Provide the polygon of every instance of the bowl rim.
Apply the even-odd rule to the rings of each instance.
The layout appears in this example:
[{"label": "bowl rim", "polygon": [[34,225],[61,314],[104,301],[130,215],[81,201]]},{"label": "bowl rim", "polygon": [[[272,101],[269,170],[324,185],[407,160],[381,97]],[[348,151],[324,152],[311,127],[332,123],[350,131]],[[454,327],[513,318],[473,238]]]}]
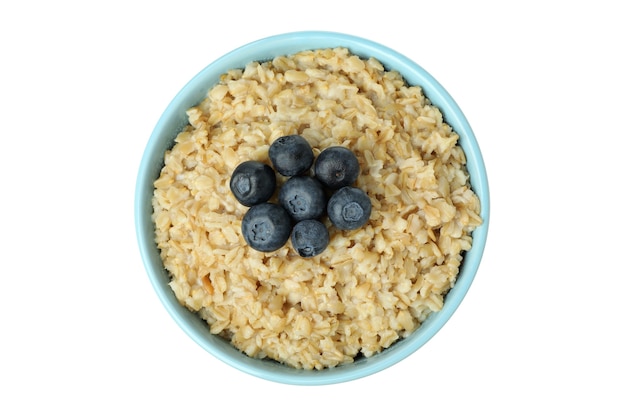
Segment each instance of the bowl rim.
[{"label": "bowl rim", "polygon": [[[135,184],[134,205],[135,231],[141,259],[153,288],[162,304],[180,328],[193,340],[216,358],[236,369],[265,380],[292,385],[325,385],[351,381],[371,375],[395,365],[417,351],[439,331],[456,311],[474,280],[484,252],[490,220],[490,196],[485,164],[476,138],[464,114],[451,96],[437,80],[410,58],[386,46],[362,37],[337,32],[321,31],[300,31],[283,33],[262,38],[243,45],[219,57],[196,74],[173,98],[161,115],[150,136],[143,152]],[[298,370],[269,362],[259,367],[260,360],[250,358],[243,354],[233,354],[234,347],[217,336],[207,337],[208,331],[189,321],[190,312],[178,303],[169,287],[162,282],[164,270],[154,241],[149,238],[150,232],[154,233],[154,224],[148,212],[151,207],[150,195],[153,190],[154,173],[162,167],[162,152],[160,166],[154,156],[171,146],[175,137],[163,138],[164,132],[178,124],[181,130],[180,113],[190,107],[189,96],[200,97],[214,84],[218,76],[230,69],[241,68],[250,61],[263,60],[304,50],[332,47],[347,47],[351,52],[364,57],[374,57],[388,69],[396,70],[412,85],[420,85],[426,95],[442,112],[445,120],[460,136],[459,142],[465,153],[472,186],[480,200],[483,223],[472,232],[473,244],[469,252],[465,253],[456,283],[446,296],[444,308],[430,316],[415,333],[370,358],[360,359],[355,363],[317,371]]]}]

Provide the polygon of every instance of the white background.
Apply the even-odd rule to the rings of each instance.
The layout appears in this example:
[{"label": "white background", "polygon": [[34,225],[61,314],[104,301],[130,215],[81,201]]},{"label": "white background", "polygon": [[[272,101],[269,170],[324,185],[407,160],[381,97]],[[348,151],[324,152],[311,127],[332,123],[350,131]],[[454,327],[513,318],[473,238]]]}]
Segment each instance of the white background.
[{"label": "white background", "polygon": [[[483,415],[625,415],[624,303],[625,280],[624,155],[626,15],[609,1],[538,2],[432,1],[231,1],[76,2],[3,2],[0,8],[0,179],[1,262],[0,277],[0,416],[41,415],[239,415]],[[232,49],[262,37],[297,30],[331,30],[369,38],[410,56],[443,84],[466,114],[481,146],[490,181],[492,215],[487,247],[475,283],[454,317],[428,344],[397,366],[353,382],[321,387],[294,387],[261,380],[225,366],[186,337],[161,306],[142,266],[134,234],[133,211],[134,181],[145,144],[162,111],[182,86],[206,65]]]}]

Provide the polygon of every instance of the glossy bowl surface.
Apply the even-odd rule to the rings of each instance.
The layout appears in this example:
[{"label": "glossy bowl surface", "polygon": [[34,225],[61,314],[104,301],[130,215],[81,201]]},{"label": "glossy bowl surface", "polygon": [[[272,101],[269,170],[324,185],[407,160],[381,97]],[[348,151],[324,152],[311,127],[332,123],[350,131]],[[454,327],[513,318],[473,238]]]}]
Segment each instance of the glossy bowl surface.
[{"label": "glossy bowl surface", "polygon": [[[486,242],[489,220],[489,192],[486,171],[478,143],[470,126],[461,110],[445,89],[425,70],[409,58],[385,46],[369,40],[345,34],[313,31],[282,34],[258,40],[233,50],[207,66],[185,85],[166,108],[150,136],[143,155],[136,180],[134,215],[139,250],[149,279],[160,300],[171,316],[186,334],[208,352],[236,369],[266,380],[293,385],[321,385],[345,382],[374,374],[400,362],[418,350],[442,328],[456,310],[470,288],[478,269]],[[445,120],[460,136],[460,143],[466,154],[471,184],[480,201],[483,224],[473,232],[473,247],[466,254],[455,286],[446,296],[443,309],[431,315],[416,332],[378,354],[368,358],[357,359],[354,363],[320,371],[297,370],[269,360],[252,359],[237,350],[220,337],[211,334],[205,322],[179,304],[168,285],[170,278],[162,263],[159,252],[154,241],[154,225],[151,219],[153,186],[163,165],[163,153],[173,146],[174,139],[187,123],[186,110],[200,102],[205,96],[207,90],[218,82],[220,75],[233,68],[241,68],[250,62],[269,60],[276,56],[292,54],[303,50],[345,46],[353,53],[363,57],[376,57],[386,68],[399,71],[409,84],[421,86],[426,96],[442,111]]]}]

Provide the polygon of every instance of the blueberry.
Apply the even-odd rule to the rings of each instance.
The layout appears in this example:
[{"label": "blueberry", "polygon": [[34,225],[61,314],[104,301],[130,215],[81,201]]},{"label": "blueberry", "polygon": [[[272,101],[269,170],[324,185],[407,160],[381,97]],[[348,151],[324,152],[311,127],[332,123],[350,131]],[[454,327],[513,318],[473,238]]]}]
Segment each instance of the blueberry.
[{"label": "blueberry", "polygon": [[286,209],[294,220],[298,221],[308,219],[317,219],[325,212],[327,199],[322,184],[314,178],[307,176],[293,176],[283,184],[279,192],[278,199],[279,203]]},{"label": "blueberry", "polygon": [[277,138],[270,146],[269,151],[269,157],[276,171],[285,176],[291,176],[300,175],[306,172],[313,164],[314,156],[312,149],[306,139],[299,135],[290,135]]},{"label": "blueberry", "polygon": [[358,188],[347,186],[335,192],[328,201],[327,211],[329,218],[335,227],[344,230],[352,230],[360,227],[367,223],[371,214],[371,201],[365,192]]},{"label": "blueberry", "polygon": [[249,207],[269,200],[276,188],[276,177],[274,171],[270,166],[257,161],[246,161],[237,166],[233,172],[230,181],[230,189],[237,200],[243,205]]},{"label": "blueberry", "polygon": [[317,220],[304,220],[296,223],[291,233],[291,240],[293,248],[296,250],[301,257],[312,257],[318,255],[325,250],[329,243],[329,232],[324,224]]},{"label": "blueberry", "polygon": [[325,186],[331,189],[338,189],[342,187],[352,185],[356,180],[360,172],[359,162],[356,156],[350,149],[340,146],[333,146],[323,150],[318,156],[316,160],[314,169],[315,175]]},{"label": "blueberry", "polygon": [[269,203],[262,203],[253,206],[247,211],[242,220],[242,230],[243,236],[248,245],[256,250],[264,252],[269,252],[277,250],[285,244],[289,238],[291,231],[291,220],[286,210],[277,204]]}]

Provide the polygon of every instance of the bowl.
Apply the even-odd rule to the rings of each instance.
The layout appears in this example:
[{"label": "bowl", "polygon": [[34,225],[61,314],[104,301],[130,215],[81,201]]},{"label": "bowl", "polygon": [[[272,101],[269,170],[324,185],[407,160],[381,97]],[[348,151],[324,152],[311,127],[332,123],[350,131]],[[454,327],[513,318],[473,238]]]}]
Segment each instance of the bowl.
[{"label": "bowl", "polygon": [[[261,39],[242,46],[223,56],[207,66],[185,85],[169,104],[158,121],[146,145],[136,180],[134,215],[139,250],[149,279],[158,297],[173,319],[190,338],[216,358],[238,370],[269,381],[294,385],[324,385],[350,381],[374,374],[400,362],[417,351],[441,329],[455,312],[470,288],[478,269],[486,242],[489,219],[489,195],[487,177],[479,146],[472,130],[462,111],[444,88],[425,70],[406,56],[376,42],[348,34],[314,31],[281,34]],[[207,90],[218,82],[220,75],[233,68],[242,68],[250,62],[268,60],[276,56],[292,54],[300,51],[329,47],[346,47],[354,54],[365,58],[374,57],[388,69],[397,70],[409,84],[421,86],[426,96],[441,110],[445,120],[460,136],[459,142],[465,152],[472,188],[480,200],[483,223],[473,231],[473,246],[465,254],[456,283],[446,296],[443,308],[429,316],[414,333],[369,358],[359,358],[352,363],[319,370],[296,369],[274,361],[251,358],[242,353],[221,337],[211,334],[206,323],[179,303],[169,286],[170,276],[164,268],[155,240],[155,226],[151,218],[153,211],[151,200],[154,191],[153,182],[159,177],[165,151],[172,147],[176,136],[188,123],[186,110],[197,104],[205,97]]]}]

